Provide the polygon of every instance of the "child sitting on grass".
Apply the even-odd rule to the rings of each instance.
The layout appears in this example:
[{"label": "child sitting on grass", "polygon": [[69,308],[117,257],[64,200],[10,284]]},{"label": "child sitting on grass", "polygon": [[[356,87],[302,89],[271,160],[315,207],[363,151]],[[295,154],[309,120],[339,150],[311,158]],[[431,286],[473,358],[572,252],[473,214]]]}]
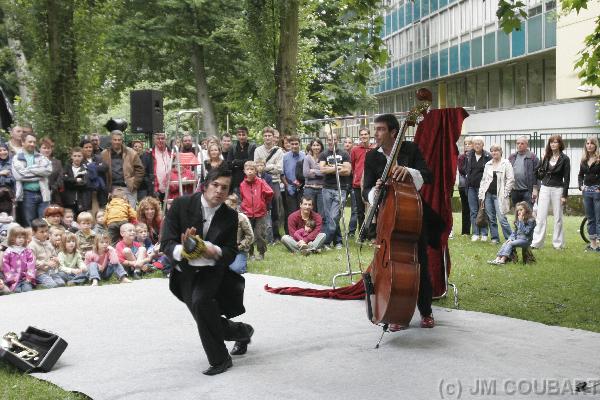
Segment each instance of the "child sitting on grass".
[{"label": "child sitting on grass", "polygon": [[104,209],[101,209],[96,212],[96,216],[95,219],[96,223],[93,228],[93,230],[96,235],[103,234],[108,234],[108,232],[107,228],[105,224],[105,213]]},{"label": "child sitting on grass", "polygon": [[77,218],[77,220],[80,230],[76,234],[79,244],[78,248],[82,256],[92,249],[95,239],[95,234],[92,229],[93,222],[93,218],[91,213],[86,211],[80,213]]},{"label": "child sitting on grass", "polygon": [[62,225],[66,230],[70,232],[75,233],[79,230],[79,228],[77,224],[74,219],[75,219],[75,215],[73,210],[69,208],[64,208],[64,213],[62,219]]},{"label": "child sitting on grass", "polygon": [[90,286],[98,286],[100,280],[109,280],[113,274],[116,274],[120,283],[131,283],[132,281],[127,278],[127,273],[123,267],[119,262],[118,256],[114,248],[110,246],[111,240],[109,234],[100,234],[95,237],[94,244],[92,250],[88,251],[85,256],[85,263],[89,270],[89,277],[92,282]]},{"label": "child sitting on grass", "polygon": [[532,242],[534,227],[535,229],[536,221],[532,214],[532,210],[527,202],[518,202],[515,208],[516,217],[514,222],[515,228],[509,238],[502,246],[498,252],[497,257],[493,260],[487,262],[490,264],[499,265],[503,265],[511,255],[514,249],[518,247],[525,248],[530,246]]},{"label": "child sitting on grass", "polygon": [[254,240],[254,235],[251,224],[247,216],[238,210],[238,197],[236,194],[232,194],[227,197],[225,204],[238,212],[238,224],[237,239],[238,253],[232,263],[229,267],[231,270],[240,274],[244,274],[247,270],[247,264],[248,252]]},{"label": "child sitting on grass", "polygon": [[51,226],[49,229],[49,239],[50,243],[53,247],[55,256],[58,256],[58,254],[62,249],[62,243],[65,232],[64,228],[55,226]]},{"label": "child sitting on grass", "polygon": [[124,224],[137,222],[137,215],[135,211],[130,205],[124,188],[120,187],[115,187],[112,192],[110,200],[105,209],[105,223],[108,228],[108,232],[111,238],[113,244],[117,243],[120,239],[121,235],[121,228]]},{"label": "child sitting on grass", "polygon": [[120,227],[120,232],[122,239],[116,244],[116,251],[121,265],[132,275],[134,279],[140,279],[143,272],[148,272],[150,268],[149,264],[150,260],[147,255],[145,247],[139,242],[135,241],[136,235],[135,226],[130,223],[126,223]]},{"label": "child sitting on grass", "polygon": [[10,229],[8,233],[8,246],[3,255],[3,265],[4,281],[12,293],[17,293],[31,291],[35,285],[36,279],[36,275],[35,258],[32,251],[25,246],[27,233],[24,228],[18,226]]},{"label": "child sitting on grass", "polygon": [[60,267],[59,267],[68,286],[85,283],[88,279],[87,268],[78,250],[78,240],[75,234],[71,232],[66,232],[63,237],[62,248],[58,256]]},{"label": "child sitting on grass", "polygon": [[48,224],[42,219],[34,219],[31,224],[33,235],[32,241],[26,246],[30,248],[35,258],[36,272],[36,281],[39,286],[46,288],[53,288],[65,286],[65,281],[59,272],[59,262],[56,251],[48,239]]}]

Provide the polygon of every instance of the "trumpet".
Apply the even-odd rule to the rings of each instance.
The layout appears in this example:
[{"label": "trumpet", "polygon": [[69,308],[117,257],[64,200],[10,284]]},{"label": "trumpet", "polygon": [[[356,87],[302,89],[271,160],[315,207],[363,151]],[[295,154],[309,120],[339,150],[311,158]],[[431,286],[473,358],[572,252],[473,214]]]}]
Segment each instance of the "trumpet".
[{"label": "trumpet", "polygon": [[28,347],[19,341],[16,333],[12,332],[7,332],[2,338],[1,347],[14,353],[23,360],[28,361],[32,360],[37,362],[39,359],[39,352],[36,350]]}]

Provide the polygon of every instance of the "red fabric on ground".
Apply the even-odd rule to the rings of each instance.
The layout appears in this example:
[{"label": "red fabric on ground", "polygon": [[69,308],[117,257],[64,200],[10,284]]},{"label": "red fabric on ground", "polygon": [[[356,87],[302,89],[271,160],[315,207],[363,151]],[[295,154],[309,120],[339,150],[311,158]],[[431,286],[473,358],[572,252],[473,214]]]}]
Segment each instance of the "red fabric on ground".
[{"label": "red fabric on ground", "polygon": [[293,287],[287,287],[273,288],[266,284],[265,284],[264,289],[270,293],[286,295],[299,296],[345,300],[360,300],[364,299],[365,293],[363,282],[361,278],[361,280],[352,285],[335,289],[316,289]]},{"label": "red fabric on ground", "polygon": [[447,109],[439,109],[428,112],[418,126],[414,141],[418,146],[434,177],[433,183],[424,185],[421,190],[422,197],[436,213],[441,216],[446,226],[440,241],[440,249],[428,248],[429,270],[433,288],[433,297],[439,297],[445,292],[444,261],[444,253],[446,253],[447,273],[450,273],[450,259],[447,253],[448,237],[452,227],[452,215],[451,198],[455,182],[456,174],[458,151],[456,144],[460,136],[463,122],[469,115],[463,108],[451,108]]}]

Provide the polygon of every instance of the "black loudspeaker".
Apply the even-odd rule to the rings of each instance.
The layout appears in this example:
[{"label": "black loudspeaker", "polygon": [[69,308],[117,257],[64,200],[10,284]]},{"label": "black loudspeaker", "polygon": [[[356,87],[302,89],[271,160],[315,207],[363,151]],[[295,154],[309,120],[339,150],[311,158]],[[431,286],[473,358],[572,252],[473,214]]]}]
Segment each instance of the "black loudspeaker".
[{"label": "black loudspeaker", "polygon": [[136,90],[130,92],[131,124],[131,133],[149,133],[164,132],[163,121],[163,97],[161,91],[153,90]]}]

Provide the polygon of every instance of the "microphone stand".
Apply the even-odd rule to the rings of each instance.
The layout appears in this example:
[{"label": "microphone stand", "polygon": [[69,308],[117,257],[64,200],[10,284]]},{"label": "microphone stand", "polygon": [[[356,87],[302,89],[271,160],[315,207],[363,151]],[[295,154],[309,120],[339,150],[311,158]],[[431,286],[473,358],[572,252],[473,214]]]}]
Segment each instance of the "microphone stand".
[{"label": "microphone stand", "polygon": [[337,158],[337,151],[336,147],[337,143],[337,136],[335,136],[331,125],[331,120],[328,123],[330,133],[333,143],[333,149],[332,147],[335,170],[337,188],[340,207],[341,218],[340,221],[340,228],[342,235],[343,243],[345,250],[347,271],[333,276],[332,283],[332,288],[336,289],[336,279],[340,277],[349,277],[352,285],[353,283],[353,275],[362,274],[362,271],[356,272],[351,270],[350,252],[348,242],[348,233],[345,222],[345,198],[342,198],[342,193],[340,176],[339,171],[339,164]]}]

